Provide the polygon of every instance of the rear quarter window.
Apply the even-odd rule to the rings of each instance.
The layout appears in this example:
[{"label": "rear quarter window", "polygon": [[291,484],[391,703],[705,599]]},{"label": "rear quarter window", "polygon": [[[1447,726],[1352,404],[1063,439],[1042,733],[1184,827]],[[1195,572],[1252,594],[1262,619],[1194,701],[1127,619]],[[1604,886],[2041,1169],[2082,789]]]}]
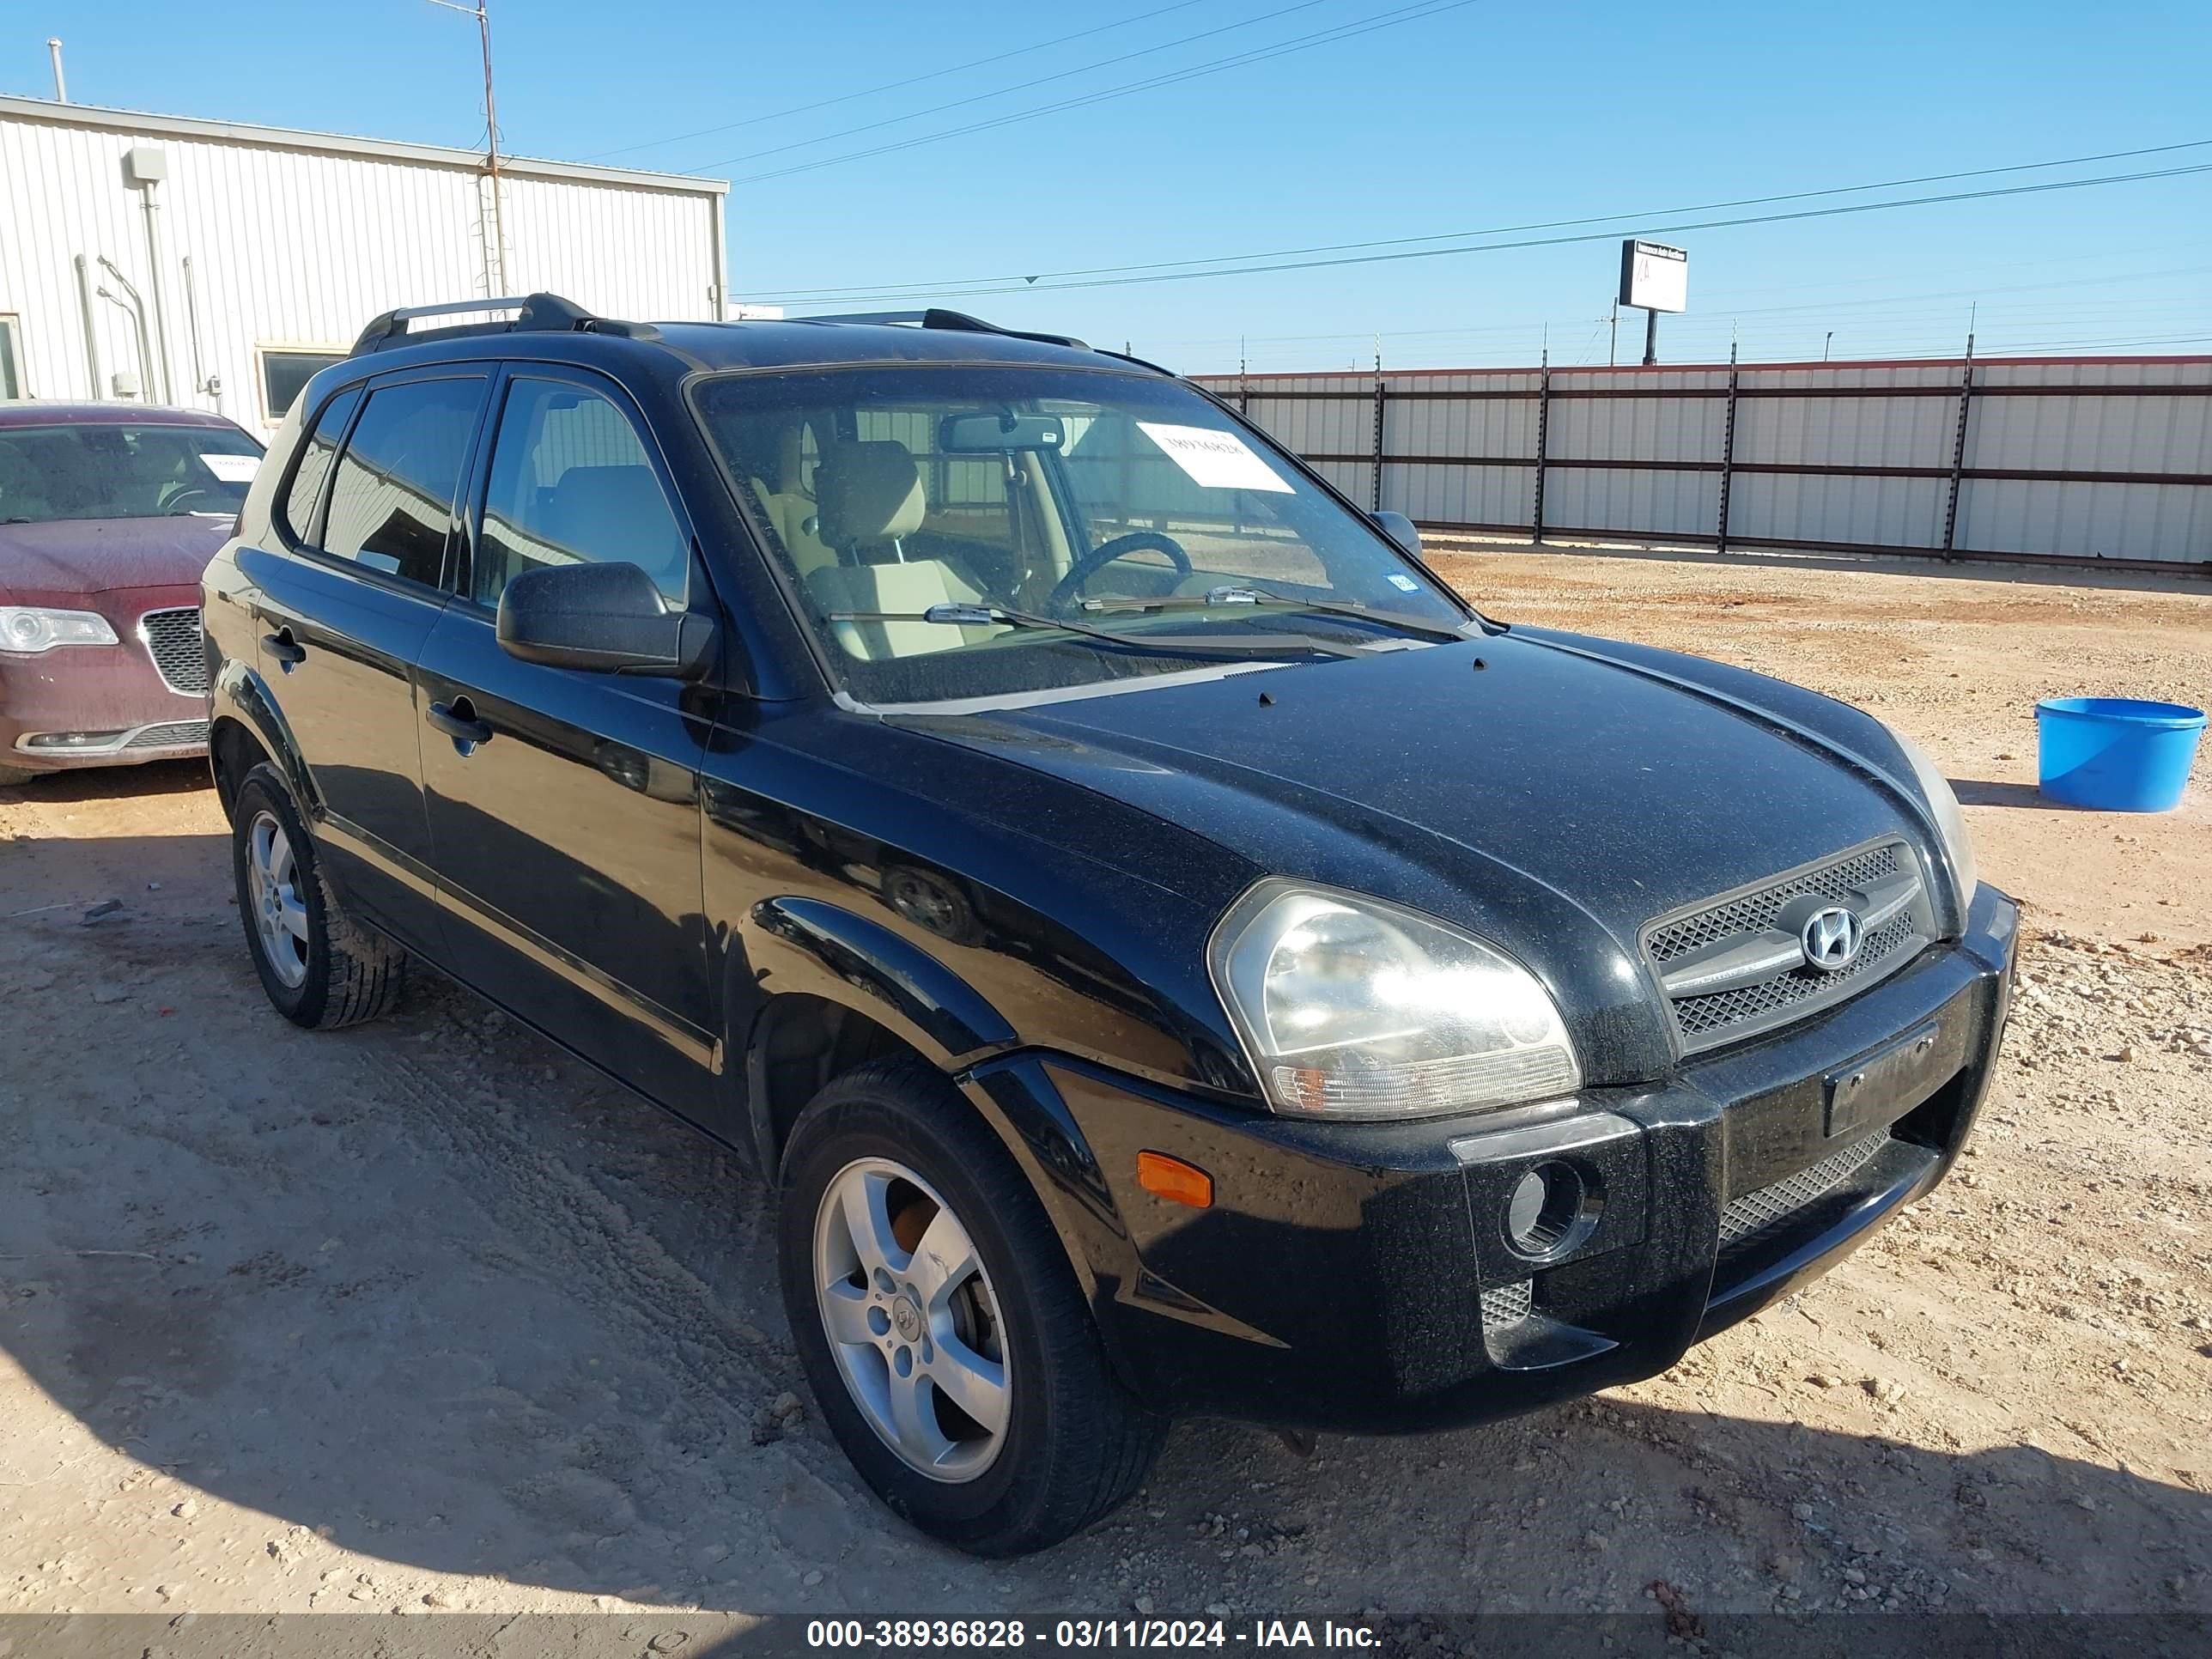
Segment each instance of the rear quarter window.
[{"label": "rear quarter window", "polygon": [[308,437],[278,507],[279,528],[295,543],[311,543],[317,533],[316,510],[347,425],[361,397],[357,388],[343,392],[326,404]]}]

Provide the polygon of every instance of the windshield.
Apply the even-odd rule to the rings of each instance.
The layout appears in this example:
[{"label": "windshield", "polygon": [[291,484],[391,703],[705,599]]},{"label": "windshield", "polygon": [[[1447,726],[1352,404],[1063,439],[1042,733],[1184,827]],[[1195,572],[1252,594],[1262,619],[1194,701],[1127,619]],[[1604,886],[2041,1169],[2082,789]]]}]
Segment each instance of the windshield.
[{"label": "windshield", "polygon": [[128,519],[202,514],[231,518],[240,509],[263,451],[246,434],[235,428],[193,425],[77,423],[0,428],[0,523],[41,523],[62,520]]},{"label": "windshield", "polygon": [[836,678],[858,699],[878,704],[985,697],[1083,686],[1245,661],[1296,661],[1431,642],[1470,624],[1468,614],[1367,521],[1315,486],[1225,412],[1182,385],[1149,375],[1042,368],[897,366],[712,377],[696,395],[706,429],[788,574]]}]

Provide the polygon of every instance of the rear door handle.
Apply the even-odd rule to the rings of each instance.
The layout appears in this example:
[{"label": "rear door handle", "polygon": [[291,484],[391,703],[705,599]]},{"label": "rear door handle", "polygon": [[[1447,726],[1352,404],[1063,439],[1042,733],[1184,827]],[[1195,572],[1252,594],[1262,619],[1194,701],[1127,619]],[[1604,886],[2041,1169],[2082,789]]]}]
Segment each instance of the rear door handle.
[{"label": "rear door handle", "polygon": [[466,696],[456,698],[453,703],[432,702],[426,711],[430,723],[453,738],[459,752],[465,756],[477,745],[490,741],[495,731],[489,722],[477,718],[471,703]]},{"label": "rear door handle", "polygon": [[286,627],[276,633],[264,636],[262,643],[286,672],[304,660],[307,653],[305,648],[298,644],[289,628]]}]

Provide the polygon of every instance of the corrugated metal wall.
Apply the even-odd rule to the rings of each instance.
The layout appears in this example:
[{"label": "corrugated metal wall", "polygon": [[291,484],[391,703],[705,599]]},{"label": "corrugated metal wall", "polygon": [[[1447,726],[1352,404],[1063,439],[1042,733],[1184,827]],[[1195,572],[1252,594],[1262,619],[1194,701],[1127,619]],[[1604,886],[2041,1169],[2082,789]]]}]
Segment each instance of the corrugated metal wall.
[{"label": "corrugated metal wall", "polygon": [[1510,533],[2168,565],[2212,562],[2212,358],[1984,360],[1960,362],[1553,370],[1412,371],[1382,374],[1200,377],[1359,503],[1401,511],[1422,524]]},{"label": "corrugated metal wall", "polygon": [[[92,385],[73,258],[106,254],[154,306],[142,195],[123,183],[122,156],[136,143],[161,151],[168,176],[156,189],[166,246],[169,356],[177,404],[215,409],[218,398],[197,392],[183,261],[189,257],[197,281],[202,373],[221,378],[220,409],[252,431],[270,428],[257,353],[266,347],[343,351],[372,315],[392,307],[487,295],[489,200],[477,158],[456,152],[382,155],[295,147],[260,136],[124,128],[112,112],[89,112],[81,125],[57,105],[29,113],[0,109],[0,315],[15,315],[28,394],[52,399],[107,394]],[[611,315],[703,320],[715,314],[719,216],[713,191],[532,173],[520,162],[503,179],[507,287],[519,294],[547,288]],[[137,331],[129,310],[95,298],[95,328],[104,375],[140,367]],[[126,299],[114,278],[94,264],[96,281]]]}]

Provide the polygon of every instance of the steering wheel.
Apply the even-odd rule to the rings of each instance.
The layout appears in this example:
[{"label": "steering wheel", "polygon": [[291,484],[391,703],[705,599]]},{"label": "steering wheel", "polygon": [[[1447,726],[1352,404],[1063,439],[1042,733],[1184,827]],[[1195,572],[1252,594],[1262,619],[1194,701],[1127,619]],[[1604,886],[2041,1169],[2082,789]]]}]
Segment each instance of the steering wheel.
[{"label": "steering wheel", "polygon": [[179,507],[180,503],[197,498],[213,499],[213,492],[205,487],[187,483],[179,484],[173,483],[161,491],[156,504],[164,514],[177,514],[179,511],[189,512],[196,509]]},{"label": "steering wheel", "polygon": [[1108,540],[1078,559],[1069,571],[1058,581],[1047,599],[1048,610],[1063,610],[1074,599],[1091,575],[1108,564],[1132,552],[1149,549],[1162,552],[1170,561],[1179,577],[1188,578],[1194,571],[1188,553],[1171,537],[1156,531],[1136,531]]}]

